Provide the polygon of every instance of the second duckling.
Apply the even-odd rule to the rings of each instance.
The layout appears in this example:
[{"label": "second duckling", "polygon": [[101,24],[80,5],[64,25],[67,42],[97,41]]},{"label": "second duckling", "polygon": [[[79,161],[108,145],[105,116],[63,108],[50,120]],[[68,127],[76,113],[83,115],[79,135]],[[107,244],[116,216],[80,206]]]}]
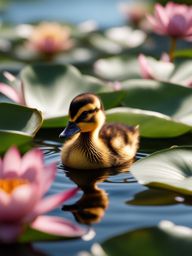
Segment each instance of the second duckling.
[{"label": "second duckling", "polygon": [[69,121],[66,128],[64,130],[60,135],[60,137],[65,139],[61,154],[61,158],[64,166],[77,169],[91,169],[115,167],[117,166],[126,165],[133,161],[138,148],[139,136],[139,131],[138,127],[129,126],[117,123],[105,124],[105,115],[103,105],[100,99],[95,94],[89,93],[85,93],[77,96],[71,102],[69,109]]}]

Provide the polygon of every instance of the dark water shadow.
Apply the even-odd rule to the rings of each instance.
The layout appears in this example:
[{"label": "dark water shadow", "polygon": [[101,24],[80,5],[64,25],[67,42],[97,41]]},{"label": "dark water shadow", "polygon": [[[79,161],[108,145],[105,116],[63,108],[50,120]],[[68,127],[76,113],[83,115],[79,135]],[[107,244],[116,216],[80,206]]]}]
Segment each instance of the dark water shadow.
[{"label": "dark water shadow", "polygon": [[123,167],[87,170],[81,170],[65,168],[64,172],[68,178],[76,184],[80,188],[83,193],[80,199],[73,204],[69,205],[64,205],[62,209],[64,211],[70,211],[74,216],[77,222],[88,225],[100,222],[104,215],[107,208],[109,204],[109,199],[108,195],[105,190],[98,187],[98,184],[104,182],[109,176],[116,175],[123,172],[127,172],[130,166],[123,166]]},{"label": "dark water shadow", "polygon": [[152,188],[148,188],[147,190],[137,193],[134,197],[134,198],[126,202],[126,204],[130,205],[139,206],[162,206],[179,204],[192,205],[192,200],[191,196],[188,196],[180,194],[176,192],[164,189]]}]

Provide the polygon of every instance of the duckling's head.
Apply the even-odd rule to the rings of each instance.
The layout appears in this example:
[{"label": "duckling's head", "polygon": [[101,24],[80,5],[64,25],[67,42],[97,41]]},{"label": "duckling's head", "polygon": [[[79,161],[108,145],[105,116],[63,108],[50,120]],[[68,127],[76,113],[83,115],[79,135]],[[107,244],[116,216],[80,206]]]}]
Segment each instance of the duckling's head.
[{"label": "duckling's head", "polygon": [[103,125],[105,121],[105,117],[103,105],[99,98],[95,94],[89,93],[84,93],[75,97],[72,101],[69,108],[69,122],[67,126],[64,131],[60,134],[60,137],[64,138],[68,138],[79,132],[85,133],[90,132],[94,132],[95,130],[99,130]]}]

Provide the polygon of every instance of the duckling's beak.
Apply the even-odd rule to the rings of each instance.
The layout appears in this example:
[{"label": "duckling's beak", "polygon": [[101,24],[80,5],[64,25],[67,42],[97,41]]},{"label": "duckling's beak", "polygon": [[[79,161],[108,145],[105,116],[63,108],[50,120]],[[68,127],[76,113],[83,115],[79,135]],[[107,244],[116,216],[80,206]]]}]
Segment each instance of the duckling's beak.
[{"label": "duckling's beak", "polygon": [[80,132],[80,128],[75,124],[77,123],[72,122],[68,122],[67,126],[66,127],[63,131],[59,136],[59,138],[63,138],[65,139],[69,138],[75,134],[79,132]]}]

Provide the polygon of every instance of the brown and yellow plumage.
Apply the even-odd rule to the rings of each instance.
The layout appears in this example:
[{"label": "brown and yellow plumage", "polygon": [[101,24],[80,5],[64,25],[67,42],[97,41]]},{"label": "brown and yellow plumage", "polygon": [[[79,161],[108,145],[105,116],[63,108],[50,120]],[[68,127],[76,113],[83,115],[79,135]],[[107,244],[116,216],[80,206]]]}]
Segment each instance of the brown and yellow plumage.
[{"label": "brown and yellow plumage", "polygon": [[66,166],[77,169],[90,169],[105,168],[119,166],[132,162],[138,149],[139,133],[138,127],[132,127],[117,123],[105,124],[105,115],[103,106],[99,98],[95,94],[87,93],[79,95],[72,100],[69,109],[69,122],[67,126],[60,136],[66,138],[62,150],[61,156],[63,164]]}]

